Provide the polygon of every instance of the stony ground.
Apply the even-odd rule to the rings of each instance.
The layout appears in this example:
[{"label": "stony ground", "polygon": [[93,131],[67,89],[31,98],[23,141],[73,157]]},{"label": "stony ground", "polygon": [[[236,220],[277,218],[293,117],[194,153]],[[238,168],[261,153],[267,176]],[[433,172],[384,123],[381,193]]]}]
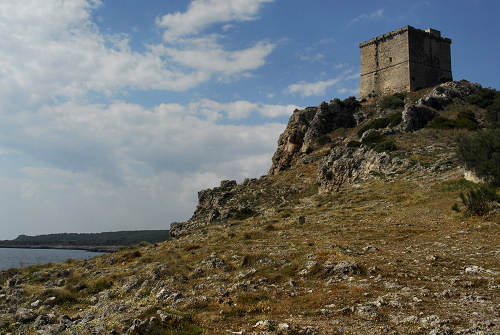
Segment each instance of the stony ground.
[{"label": "stony ground", "polygon": [[[232,217],[201,226],[178,238],[154,245],[146,243],[87,261],[74,261],[11,270],[0,273],[0,334],[353,334],[500,334],[500,212],[494,211],[483,217],[467,215],[457,195],[469,185],[453,154],[453,138],[461,131],[422,129],[412,133],[398,133],[391,135],[398,148],[391,156],[410,163],[392,173],[370,173],[330,191],[318,189],[317,177],[319,158],[328,154],[331,143],[308,154],[309,159],[300,159],[290,169],[249,182],[245,188],[245,200],[250,194],[272,205],[259,204],[253,215]],[[247,199],[249,204],[257,204],[257,200]],[[458,212],[451,208],[458,203]]]}]

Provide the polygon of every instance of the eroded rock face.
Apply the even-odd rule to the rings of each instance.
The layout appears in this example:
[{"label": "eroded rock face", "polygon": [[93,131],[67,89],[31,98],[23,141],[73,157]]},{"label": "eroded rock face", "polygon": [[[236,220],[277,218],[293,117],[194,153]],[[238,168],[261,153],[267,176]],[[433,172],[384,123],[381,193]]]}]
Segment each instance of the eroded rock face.
[{"label": "eroded rock face", "polygon": [[426,126],[427,123],[433,119],[436,114],[435,110],[441,110],[447,105],[451,103],[463,103],[468,96],[477,92],[481,87],[479,84],[466,81],[461,81],[457,82],[447,82],[436,87],[420,99],[415,103],[410,103],[406,105],[401,118],[403,118],[400,129],[403,131],[415,131]]},{"label": "eroded rock face", "polygon": [[353,114],[358,111],[359,107],[354,104],[346,104],[339,100],[335,100],[330,103],[323,102],[319,107],[311,107],[301,110],[295,110],[288,123],[287,127],[278,140],[278,147],[272,159],[273,163],[269,173],[276,174],[291,167],[300,153],[305,153],[316,148],[318,145],[325,144],[321,142],[326,140],[325,135],[334,130],[340,128],[348,128],[356,126],[356,121]]},{"label": "eroded rock face", "polygon": [[318,165],[318,170],[317,181],[320,186],[320,190],[325,191],[336,190],[345,183],[353,182],[359,178],[363,178],[368,176],[372,173],[382,173],[386,174],[394,172],[397,169],[401,169],[407,167],[407,162],[392,157],[386,152],[379,153],[364,146],[357,148],[352,148],[345,146],[336,146],[330,152]]},{"label": "eroded rock face", "polygon": [[446,105],[452,102],[457,102],[464,101],[468,96],[477,92],[482,86],[477,83],[473,83],[466,81],[452,81],[440,85],[435,88],[419,100],[416,105],[422,104],[433,108],[439,110],[443,109]]},{"label": "eroded rock face", "polygon": [[427,123],[433,119],[436,114],[433,110],[421,104],[413,105],[408,103],[402,113],[402,117],[401,130],[406,131],[415,131],[422,128],[426,126]]}]

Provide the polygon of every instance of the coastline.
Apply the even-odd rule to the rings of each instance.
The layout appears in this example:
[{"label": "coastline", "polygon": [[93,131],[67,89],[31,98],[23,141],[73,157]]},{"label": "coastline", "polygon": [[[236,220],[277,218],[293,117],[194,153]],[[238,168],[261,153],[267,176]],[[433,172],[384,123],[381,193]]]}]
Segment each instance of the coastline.
[{"label": "coastline", "polygon": [[53,246],[45,245],[36,246],[30,245],[0,245],[0,249],[48,249],[71,250],[79,250],[93,252],[112,253],[125,246],[65,246],[57,245]]}]

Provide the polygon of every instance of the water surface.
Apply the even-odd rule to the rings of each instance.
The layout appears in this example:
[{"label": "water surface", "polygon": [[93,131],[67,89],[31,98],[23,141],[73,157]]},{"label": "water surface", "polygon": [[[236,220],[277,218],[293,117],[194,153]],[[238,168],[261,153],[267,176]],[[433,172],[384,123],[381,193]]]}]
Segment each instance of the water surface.
[{"label": "water surface", "polygon": [[10,248],[0,248],[0,271],[6,269],[32,265],[39,264],[45,264],[51,262],[63,262],[69,259],[87,259],[104,254],[99,252],[92,252],[81,250],[51,249],[32,249]]}]

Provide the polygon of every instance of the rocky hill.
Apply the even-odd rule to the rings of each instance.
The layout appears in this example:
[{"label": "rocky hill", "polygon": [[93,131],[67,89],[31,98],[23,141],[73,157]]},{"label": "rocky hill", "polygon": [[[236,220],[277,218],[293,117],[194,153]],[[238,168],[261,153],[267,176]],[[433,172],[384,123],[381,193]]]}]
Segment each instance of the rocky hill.
[{"label": "rocky hill", "polygon": [[285,131],[280,137],[268,175],[238,183],[224,180],[219,187],[198,192],[198,207],[189,221],[171,224],[172,240],[155,244],[143,244],[90,260],[14,269],[0,273],[0,333],[39,334],[498,334],[500,330],[500,247],[500,215],[495,209],[483,216],[469,215],[458,194],[474,185],[463,178],[464,170],[455,153],[456,137],[485,127],[489,111],[476,101],[483,89],[480,85],[462,81],[446,83],[431,89],[359,102],[355,99],[335,100],[294,112]]}]

